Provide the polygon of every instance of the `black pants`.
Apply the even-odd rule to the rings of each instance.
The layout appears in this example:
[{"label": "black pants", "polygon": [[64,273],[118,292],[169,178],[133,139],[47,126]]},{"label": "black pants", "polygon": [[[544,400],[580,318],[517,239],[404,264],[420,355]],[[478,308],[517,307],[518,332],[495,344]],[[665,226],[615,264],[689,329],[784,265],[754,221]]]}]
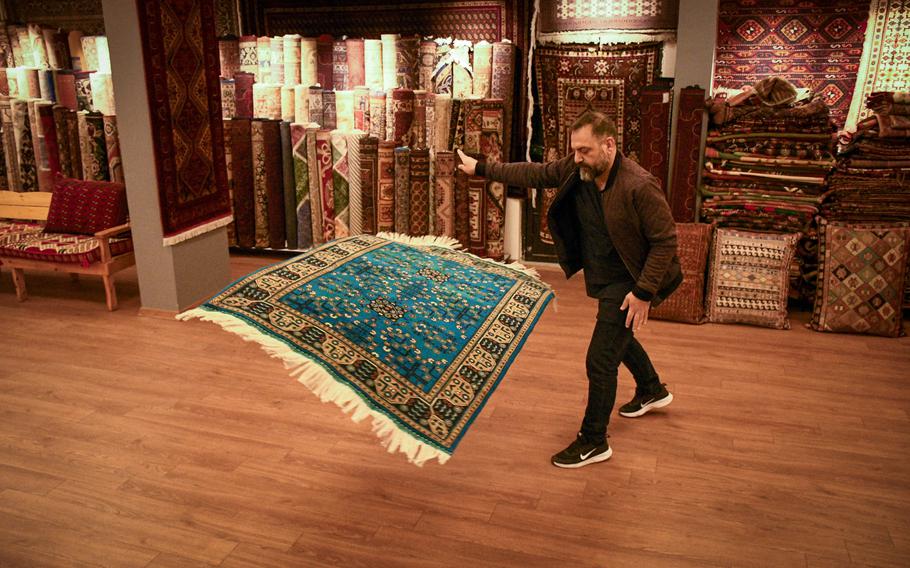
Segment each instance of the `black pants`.
[{"label": "black pants", "polygon": [[588,383],[588,400],[581,432],[590,443],[602,443],[605,439],[610,416],[615,403],[617,387],[618,364],[623,363],[633,375],[638,389],[647,392],[657,388],[660,381],[647,353],[634,336],[632,329],[624,327],[628,311],[620,310],[624,297],[631,289],[631,285],[618,287],[599,300],[597,320],[587,353],[586,364]]}]

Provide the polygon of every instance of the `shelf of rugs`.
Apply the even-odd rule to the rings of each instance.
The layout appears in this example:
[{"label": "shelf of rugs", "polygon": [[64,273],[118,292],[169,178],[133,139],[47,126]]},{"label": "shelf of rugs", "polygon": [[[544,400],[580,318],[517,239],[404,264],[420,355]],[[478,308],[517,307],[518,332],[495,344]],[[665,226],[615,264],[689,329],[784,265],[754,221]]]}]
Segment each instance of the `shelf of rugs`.
[{"label": "shelf of rugs", "polygon": [[816,217],[828,187],[827,176],[834,167],[835,126],[830,119],[828,107],[820,97],[808,98],[776,107],[768,106],[746,92],[727,100],[726,94],[718,94],[708,103],[710,118],[700,190],[702,198],[701,220],[718,226],[781,234],[799,234],[796,251],[790,270],[790,296],[810,302],[814,296],[818,271],[818,241]]},{"label": "shelf of rugs", "polygon": [[514,46],[507,41],[491,43],[382,34],[380,39],[284,36],[225,38],[220,39],[222,101],[235,222],[229,234],[233,246],[301,250],[337,237],[390,230],[414,236],[435,235],[457,238],[470,253],[502,259],[505,194],[504,185],[462,175],[457,169],[455,149],[499,161],[508,151],[514,84]]},{"label": "shelf of rugs", "polygon": [[80,32],[45,27],[35,24],[16,26],[0,24],[0,143],[0,190],[25,191],[51,191],[57,174],[77,179],[124,182],[118,135],[107,38],[103,36],[85,36]]},{"label": "shelf of rugs", "polygon": [[[860,225],[864,224],[910,226],[910,92],[877,92],[871,94],[864,103],[871,116],[859,122],[854,133],[842,135],[842,145],[837,157],[837,167],[829,179],[830,189],[821,208],[821,214],[826,220]],[[905,281],[903,308],[910,308],[910,272]],[[887,263],[892,259],[882,259]]]}]

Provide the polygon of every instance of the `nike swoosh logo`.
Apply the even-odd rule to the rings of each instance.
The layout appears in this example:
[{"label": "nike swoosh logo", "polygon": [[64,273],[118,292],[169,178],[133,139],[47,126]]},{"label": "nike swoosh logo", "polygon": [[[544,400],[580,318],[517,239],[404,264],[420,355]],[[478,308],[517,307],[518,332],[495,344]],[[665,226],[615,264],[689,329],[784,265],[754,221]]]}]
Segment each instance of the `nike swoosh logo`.
[{"label": "nike swoosh logo", "polygon": [[596,449],[597,448],[595,448],[590,451],[584,454],[581,454],[580,457],[581,460],[585,460],[593,454]]},{"label": "nike swoosh logo", "polygon": [[655,401],[655,398],[652,398],[642,403],[641,406],[643,407]]}]

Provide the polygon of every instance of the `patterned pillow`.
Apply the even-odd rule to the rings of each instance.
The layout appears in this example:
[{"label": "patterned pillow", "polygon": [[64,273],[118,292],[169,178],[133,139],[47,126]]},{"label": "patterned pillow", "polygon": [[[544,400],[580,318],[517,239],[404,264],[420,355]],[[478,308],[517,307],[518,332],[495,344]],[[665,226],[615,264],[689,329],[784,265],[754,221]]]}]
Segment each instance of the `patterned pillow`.
[{"label": "patterned pillow", "polygon": [[93,235],[99,231],[120,225],[126,222],[128,216],[125,186],[119,183],[57,178],[48,212],[48,216],[45,231],[55,233],[82,234]]},{"label": "patterned pillow", "polygon": [[741,323],[788,330],[790,326],[787,316],[787,305],[789,281],[789,271],[799,233],[785,234],[763,233],[717,228],[712,246],[707,303],[707,316],[709,321],[715,323]]},{"label": "patterned pillow", "polygon": [[821,221],[819,245],[819,279],[810,327],[819,331],[869,334],[894,337],[902,334],[902,307],[910,244],[910,228],[905,224],[859,223],[845,223]]},{"label": "patterned pillow", "polygon": [[713,228],[711,224],[693,223],[676,223],[678,247],[678,254],[684,278],[682,284],[667,299],[651,310],[649,318],[700,324],[706,321],[704,301],[705,279],[706,266]]}]

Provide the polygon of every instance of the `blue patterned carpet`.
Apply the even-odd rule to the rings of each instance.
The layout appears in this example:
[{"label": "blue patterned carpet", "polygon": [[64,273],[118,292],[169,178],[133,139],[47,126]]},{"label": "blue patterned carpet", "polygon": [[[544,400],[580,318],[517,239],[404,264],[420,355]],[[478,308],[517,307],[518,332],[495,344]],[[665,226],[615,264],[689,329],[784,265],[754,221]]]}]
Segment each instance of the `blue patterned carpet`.
[{"label": "blue patterned carpet", "polygon": [[363,235],[334,241],[238,280],[200,307],[179,317],[211,320],[262,345],[292,366],[303,366],[300,379],[324,399],[334,401],[357,416],[371,415],[378,434],[392,451],[398,449],[418,464],[435,457],[443,463],[454,450],[508,369],[553,294],[548,286],[533,276],[444,247],[409,245],[375,236]]}]

